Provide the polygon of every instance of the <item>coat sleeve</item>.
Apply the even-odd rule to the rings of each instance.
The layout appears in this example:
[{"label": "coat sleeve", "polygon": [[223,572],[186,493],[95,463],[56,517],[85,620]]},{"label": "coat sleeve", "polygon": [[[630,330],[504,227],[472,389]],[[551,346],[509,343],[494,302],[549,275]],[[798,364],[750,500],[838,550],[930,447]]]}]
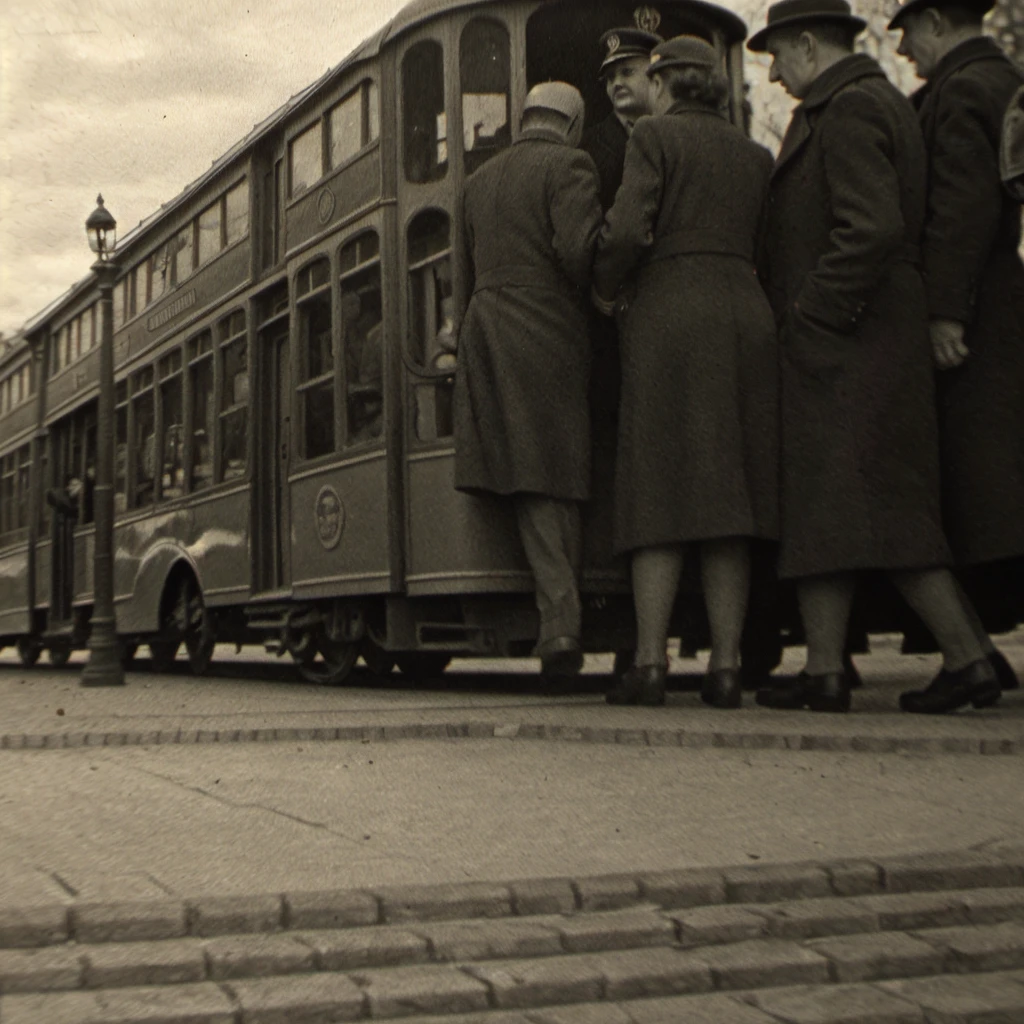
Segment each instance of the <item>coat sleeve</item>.
[{"label": "coat sleeve", "polygon": [[572,283],[583,289],[589,289],[596,241],[602,218],[597,171],[592,159],[580,150],[570,150],[570,160],[555,170],[550,201],[550,213],[553,230],[553,248],[559,264]]},{"label": "coat sleeve", "polygon": [[1004,204],[998,165],[998,130],[1001,110],[994,111],[990,87],[966,74],[956,74],[942,85],[938,98],[934,131],[930,141],[927,215],[923,247],[930,316],[970,323],[973,319],[973,296],[990,255],[1000,224]]},{"label": "coat sleeve", "polygon": [[637,122],[627,145],[622,183],[608,212],[598,242],[598,251],[595,263],[595,286],[600,295],[610,299],[653,243],[655,223],[662,204],[664,188],[664,155],[656,133],[645,119]]},{"label": "coat sleeve", "polygon": [[900,200],[900,183],[892,155],[892,143],[884,110],[878,99],[853,89],[836,95],[819,125],[825,177],[830,195],[832,227],[827,247],[806,279],[793,304],[797,311],[841,333],[853,332],[860,315],[891,260],[904,241],[905,229]]}]

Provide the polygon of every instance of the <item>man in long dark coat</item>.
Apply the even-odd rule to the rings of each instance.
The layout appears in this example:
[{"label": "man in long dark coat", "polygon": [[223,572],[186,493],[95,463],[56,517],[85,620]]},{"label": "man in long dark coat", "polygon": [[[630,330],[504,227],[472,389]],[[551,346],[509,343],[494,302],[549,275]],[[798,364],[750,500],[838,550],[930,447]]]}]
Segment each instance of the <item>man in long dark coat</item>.
[{"label": "man in long dark coat", "polygon": [[[898,52],[910,59],[927,83],[911,97],[918,111],[929,159],[927,210],[922,249],[932,344],[939,373],[938,386],[945,526],[954,554],[974,595],[984,601],[1000,576],[991,571],[1024,556],[1024,268],[1018,250],[1021,238],[1021,206],[1002,187],[999,166],[1000,137],[1004,112],[1024,77],[993,40],[983,35],[982,20],[994,0],[908,0],[888,25],[903,32]],[[1005,690],[1019,685],[1011,667],[994,648],[979,621],[975,627]]]},{"label": "man in long dark coat", "polygon": [[842,655],[858,570],[885,569],[910,605],[934,632],[944,653],[944,669],[927,690],[900,698],[905,710],[937,712],[998,701],[1000,688],[960,603],[941,526],[937,427],[924,284],[918,264],[918,245],[925,214],[926,157],[914,110],[871,57],[852,53],[853,41],[866,22],[851,15],[847,0],[784,0],[769,7],[767,27],[750,38],[749,48],[772,54],[770,76],[801,102],[793,113],[771,181],[766,229],[765,282],[782,333],[782,408],[780,576],[794,578],[808,645],[807,669],[795,682],[759,692],[758,702],[773,707],[848,710],[850,695]]},{"label": "man in long dark coat", "polygon": [[520,138],[469,177],[464,197],[467,255],[474,274],[474,289],[460,332],[454,406],[457,488],[470,492],[495,494],[512,499],[525,552],[535,578],[541,627],[537,650],[547,674],[566,675],[580,670],[581,611],[578,584],[582,556],[579,506],[590,494],[590,421],[587,396],[590,365],[587,306],[594,248],[602,220],[596,170],[590,157],[578,150],[584,113],[582,96],[566,83],[543,83],[528,93]]}]

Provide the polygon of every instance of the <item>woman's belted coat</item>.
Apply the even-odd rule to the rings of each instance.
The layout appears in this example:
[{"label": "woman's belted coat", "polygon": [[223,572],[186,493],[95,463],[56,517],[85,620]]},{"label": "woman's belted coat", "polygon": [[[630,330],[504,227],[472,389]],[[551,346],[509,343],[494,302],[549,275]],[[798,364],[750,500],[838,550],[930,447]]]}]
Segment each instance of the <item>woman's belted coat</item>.
[{"label": "woman's belted coat", "polygon": [[595,263],[595,283],[601,295],[610,296],[621,288],[626,306],[619,318],[622,382],[615,488],[615,544],[617,551],[734,536],[776,538],[778,527],[778,359],[773,315],[756,276],[753,260],[772,161],[771,156],[713,109],[694,103],[678,103],[664,115],[638,119],[628,143],[622,184],[606,220]]}]

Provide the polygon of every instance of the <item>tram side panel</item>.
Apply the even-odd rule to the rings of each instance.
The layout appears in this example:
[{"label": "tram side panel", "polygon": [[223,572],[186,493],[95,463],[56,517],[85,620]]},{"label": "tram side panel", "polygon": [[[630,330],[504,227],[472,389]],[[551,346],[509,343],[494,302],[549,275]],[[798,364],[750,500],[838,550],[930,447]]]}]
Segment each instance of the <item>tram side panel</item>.
[{"label": "tram side panel", "polygon": [[31,616],[29,606],[29,561],[30,557],[29,520],[32,510],[30,495],[30,448],[36,405],[34,401],[25,401],[0,419],[0,433],[6,440],[0,448],[0,637],[24,635],[31,631]]}]

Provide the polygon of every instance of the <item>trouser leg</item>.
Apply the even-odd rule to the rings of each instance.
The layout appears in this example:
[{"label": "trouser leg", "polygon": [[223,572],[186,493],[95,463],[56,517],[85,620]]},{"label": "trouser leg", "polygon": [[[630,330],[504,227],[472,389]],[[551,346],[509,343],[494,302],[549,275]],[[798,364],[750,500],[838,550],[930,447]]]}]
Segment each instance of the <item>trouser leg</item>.
[{"label": "trouser leg", "polygon": [[579,506],[575,502],[535,495],[516,495],[515,505],[520,537],[535,580],[537,606],[540,616],[540,643],[556,637],[580,638],[582,613],[579,593],[579,581],[582,559],[582,538]]}]

